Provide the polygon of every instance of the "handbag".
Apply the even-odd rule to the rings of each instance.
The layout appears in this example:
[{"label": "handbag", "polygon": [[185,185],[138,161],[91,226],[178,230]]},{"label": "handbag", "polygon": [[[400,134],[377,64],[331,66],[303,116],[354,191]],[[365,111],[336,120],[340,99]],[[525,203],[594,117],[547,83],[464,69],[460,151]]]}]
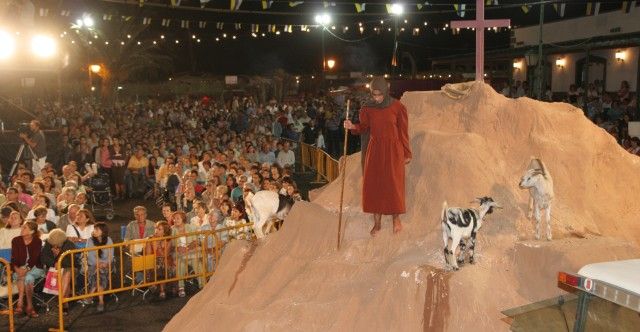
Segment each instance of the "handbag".
[{"label": "handbag", "polygon": [[47,294],[53,295],[57,295],[59,294],[58,285],[58,274],[56,269],[52,267],[50,267],[47,272],[45,282],[43,289],[43,292]]}]

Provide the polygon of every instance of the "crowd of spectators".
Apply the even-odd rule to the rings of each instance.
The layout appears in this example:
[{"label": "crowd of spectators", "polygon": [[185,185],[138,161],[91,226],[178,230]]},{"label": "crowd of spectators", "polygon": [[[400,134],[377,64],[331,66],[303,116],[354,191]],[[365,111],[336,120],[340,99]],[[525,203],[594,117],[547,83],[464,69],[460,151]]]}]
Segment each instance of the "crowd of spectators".
[{"label": "crowd of spectators", "polygon": [[[37,317],[31,299],[34,281],[41,278],[64,251],[74,248],[99,246],[113,243],[108,224],[96,221],[91,206],[94,179],[106,179],[114,201],[155,198],[165,220],[155,222],[147,219],[147,208],[138,205],[133,212],[134,219],[125,228],[123,241],[184,234],[196,231],[238,227],[225,233],[223,240],[244,239],[251,237],[251,227],[241,227],[249,221],[245,201],[259,190],[271,190],[299,201],[302,197],[293,178],[296,160],[295,148],[300,141],[339,152],[340,114],[334,104],[325,98],[302,99],[283,103],[272,101],[266,104],[258,104],[250,97],[235,97],[225,103],[217,103],[206,97],[197,99],[184,97],[168,101],[150,100],[145,102],[118,103],[108,106],[86,100],[70,104],[40,103],[35,112],[43,127],[59,130],[62,138],[62,161],[58,168],[49,162],[36,175],[24,161],[19,162],[15,174],[0,173],[0,204],[2,218],[0,222],[0,249],[11,249],[11,262],[20,292],[16,310]],[[202,268],[189,263],[202,241],[195,237],[185,236],[179,241],[158,241],[144,248],[133,246],[130,253],[138,254],[145,250],[155,253],[158,265],[171,267],[165,271],[183,276],[189,268]],[[99,275],[88,287],[93,290],[106,288],[106,267],[114,259],[113,250],[96,250],[86,261],[91,272]],[[65,272],[62,280],[64,292],[68,292],[70,276]],[[185,296],[184,281],[180,281],[176,290],[178,296]],[[98,311],[104,310],[104,298],[99,296]],[[165,298],[165,288],[162,284],[159,296]]]}]

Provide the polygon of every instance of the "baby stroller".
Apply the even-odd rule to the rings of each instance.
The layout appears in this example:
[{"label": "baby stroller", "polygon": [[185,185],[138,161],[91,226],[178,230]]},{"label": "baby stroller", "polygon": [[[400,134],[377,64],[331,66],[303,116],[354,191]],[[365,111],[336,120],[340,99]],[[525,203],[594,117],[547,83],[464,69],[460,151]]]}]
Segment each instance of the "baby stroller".
[{"label": "baby stroller", "polygon": [[102,173],[91,177],[88,181],[90,189],[88,193],[92,211],[94,215],[103,214],[107,220],[112,220],[114,217],[114,212],[113,201],[110,190],[110,186],[109,175]]}]

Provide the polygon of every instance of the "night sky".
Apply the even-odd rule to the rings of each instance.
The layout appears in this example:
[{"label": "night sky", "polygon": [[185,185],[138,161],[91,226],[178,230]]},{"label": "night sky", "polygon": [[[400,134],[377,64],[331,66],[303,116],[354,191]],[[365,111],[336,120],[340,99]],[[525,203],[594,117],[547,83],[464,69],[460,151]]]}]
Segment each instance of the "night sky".
[{"label": "night sky", "polygon": [[[158,51],[173,57],[175,73],[248,74],[267,74],[278,67],[295,74],[312,74],[320,72],[322,61],[321,30],[312,28],[310,32],[302,32],[296,26],[293,33],[269,34],[265,37],[252,38],[250,24],[261,24],[259,34],[266,31],[266,24],[277,24],[280,31],[283,24],[314,24],[314,14],[327,11],[334,14],[332,25],[337,29],[331,31],[337,38],[325,32],[325,48],[327,57],[334,57],[338,63],[337,71],[389,72],[395,34],[386,30],[394,25],[384,6],[385,1],[370,1],[363,13],[357,14],[352,1],[335,1],[336,6],[324,9],[321,1],[308,1],[294,8],[289,7],[288,1],[275,1],[270,10],[262,11],[260,1],[244,0],[239,12],[228,12],[229,0],[211,0],[204,9],[200,9],[199,0],[182,0],[180,8],[171,8],[168,0],[147,0],[142,8],[138,0],[33,0],[36,8],[51,8],[49,17],[36,17],[36,24],[53,26],[61,30],[68,29],[71,22],[84,13],[90,13],[95,19],[97,28],[103,31],[103,38],[113,45],[126,38],[126,34],[142,25],[143,17],[151,18],[152,22],[137,38],[146,45],[165,34],[166,41],[178,39],[182,42],[178,45],[167,42],[157,45]],[[446,55],[474,53],[475,32],[463,30],[459,35],[452,35],[450,28],[443,32],[442,27],[452,20],[475,18],[475,0],[461,1],[429,1],[430,5],[417,10],[415,1],[405,1],[406,14],[399,19],[398,28],[406,27],[399,35],[399,53],[408,52],[415,59],[418,71],[428,70],[432,58]],[[499,0],[499,6],[486,6],[486,18],[511,18],[513,27],[537,24],[539,16],[539,6],[530,7],[526,14],[520,6],[527,1],[511,1]],[[510,31],[506,30],[487,33],[486,49],[509,48]],[[586,1],[564,1],[567,5],[564,18],[585,16]],[[562,19],[552,5],[547,5],[545,13],[547,22]],[[601,12],[620,8],[622,1],[601,1]],[[453,2],[467,5],[465,17],[461,19],[453,9]],[[410,73],[409,62],[403,59],[399,72]],[[190,29],[180,28],[180,20],[190,20]],[[165,18],[172,19],[170,27],[163,27],[161,21]],[[206,29],[198,28],[197,21],[207,21]],[[420,27],[420,35],[412,36],[413,27]],[[69,17],[59,16],[61,10],[70,10]],[[107,22],[102,19],[103,14],[112,15],[113,19]],[[225,22],[223,30],[216,29],[216,22]],[[358,30],[358,23],[362,23],[366,31],[361,34]],[[242,30],[236,30],[233,23],[242,23]],[[121,16],[128,16],[130,21],[122,22]],[[349,31],[344,33],[342,27],[349,25]],[[229,38],[221,39],[222,33],[227,33]],[[195,34],[201,43],[189,37]],[[374,32],[374,27],[379,27],[380,33]],[[237,35],[237,39],[231,40],[231,35]],[[386,20],[382,26],[379,20]],[[214,41],[217,36],[221,42]]]}]

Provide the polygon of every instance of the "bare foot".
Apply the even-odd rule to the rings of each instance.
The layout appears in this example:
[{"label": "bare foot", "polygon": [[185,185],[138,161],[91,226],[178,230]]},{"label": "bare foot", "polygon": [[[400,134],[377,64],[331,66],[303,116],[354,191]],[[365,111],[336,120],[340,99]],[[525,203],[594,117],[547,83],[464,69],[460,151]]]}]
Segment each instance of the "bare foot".
[{"label": "bare foot", "polygon": [[400,220],[398,219],[394,219],[393,222],[393,233],[395,234],[399,233],[402,229],[402,225]]},{"label": "bare foot", "polygon": [[373,228],[371,229],[370,233],[372,237],[375,237],[377,233],[381,230],[381,223],[375,223]]}]

